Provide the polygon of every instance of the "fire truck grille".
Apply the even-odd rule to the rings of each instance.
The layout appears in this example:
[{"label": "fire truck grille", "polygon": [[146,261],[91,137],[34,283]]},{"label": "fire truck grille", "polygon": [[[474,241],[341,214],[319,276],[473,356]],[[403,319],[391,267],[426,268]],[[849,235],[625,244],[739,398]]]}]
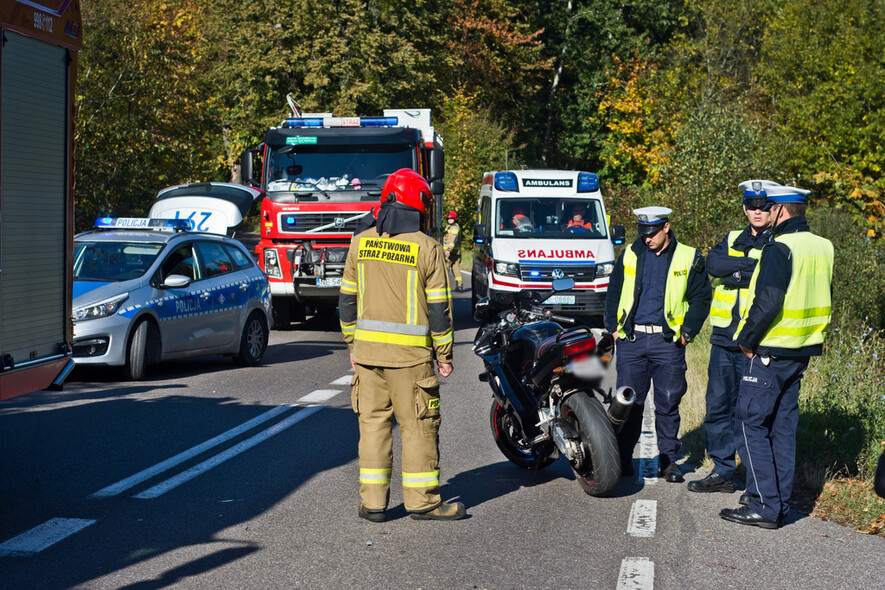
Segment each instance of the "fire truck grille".
[{"label": "fire truck grille", "polygon": [[593,282],[596,278],[596,265],[581,266],[561,265],[563,266],[551,265],[534,265],[520,264],[520,277],[522,281],[529,282],[550,282],[558,278],[572,278],[576,283],[585,282]]},{"label": "fire truck grille", "polygon": [[[333,213],[283,213],[279,215],[278,231],[286,233],[304,233],[310,231],[317,234],[336,233],[354,233],[359,220],[353,220],[345,222],[345,220],[360,214],[362,212],[335,212]],[[324,229],[317,230],[320,226]]]}]

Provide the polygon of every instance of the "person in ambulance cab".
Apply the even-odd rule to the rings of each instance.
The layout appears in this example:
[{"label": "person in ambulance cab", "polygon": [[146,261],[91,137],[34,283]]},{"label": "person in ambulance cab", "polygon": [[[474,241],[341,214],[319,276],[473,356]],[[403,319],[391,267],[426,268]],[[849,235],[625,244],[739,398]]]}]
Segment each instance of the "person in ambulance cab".
[{"label": "person in ambulance cab", "polygon": [[440,376],[447,377],[452,373],[453,333],[451,293],[442,245],[425,233],[433,203],[433,195],[427,181],[413,170],[402,169],[390,175],[384,185],[375,225],[354,236],[346,261],[339,298],[340,325],[355,374],[352,381],[352,407],[359,417],[359,475],[361,500],[357,515],[372,522],[386,521],[393,462],[392,431],[394,416],[400,427],[402,443],[402,482],[404,506],[414,520],[455,520],[465,517],[466,509],[461,502],[448,503],[441,500],[438,440],[441,399],[439,382],[432,363],[436,362]]},{"label": "person in ambulance cab", "polygon": [[533,231],[534,227],[531,221],[527,215],[524,209],[520,207],[516,207],[513,211],[511,221],[513,229],[517,231]]},{"label": "person in ambulance cab", "polygon": [[593,224],[586,221],[585,217],[586,213],[586,205],[582,204],[575,204],[572,209],[572,216],[567,225],[567,229],[572,230],[579,229],[577,230],[589,229],[593,229]]}]

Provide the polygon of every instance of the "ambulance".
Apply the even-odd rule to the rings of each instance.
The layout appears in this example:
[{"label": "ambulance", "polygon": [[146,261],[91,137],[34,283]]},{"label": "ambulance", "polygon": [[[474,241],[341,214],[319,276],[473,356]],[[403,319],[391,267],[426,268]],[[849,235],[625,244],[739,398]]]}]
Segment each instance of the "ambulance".
[{"label": "ambulance", "polygon": [[576,282],[572,290],[554,295],[544,305],[557,313],[569,316],[602,317],[609,278],[615,263],[614,245],[624,244],[625,229],[621,226],[610,226],[596,174],[580,171],[535,169],[486,172],[481,185],[474,234],[474,259],[472,271],[472,299],[474,307],[480,298],[503,292],[550,289],[554,279],[571,278]]}]

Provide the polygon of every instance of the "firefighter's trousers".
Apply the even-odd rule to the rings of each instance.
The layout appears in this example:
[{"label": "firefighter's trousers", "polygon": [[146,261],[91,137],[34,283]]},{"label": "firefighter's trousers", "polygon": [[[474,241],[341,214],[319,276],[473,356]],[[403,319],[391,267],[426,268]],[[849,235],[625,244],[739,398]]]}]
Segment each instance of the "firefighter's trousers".
[{"label": "firefighter's trousers", "polygon": [[461,258],[460,253],[451,255],[445,259],[445,264],[447,269],[451,269],[454,276],[454,280],[457,285],[462,285],[462,279],[460,265]]},{"label": "firefighter's trousers", "polygon": [[409,512],[421,512],[431,510],[440,504],[438,436],[440,423],[439,398],[439,384],[431,362],[415,366],[402,368],[372,367],[357,364],[352,389],[353,409],[359,414],[359,436],[360,496],[365,507],[372,510],[387,509],[393,461],[392,444],[393,416],[399,424],[402,442],[402,481],[404,506]]}]

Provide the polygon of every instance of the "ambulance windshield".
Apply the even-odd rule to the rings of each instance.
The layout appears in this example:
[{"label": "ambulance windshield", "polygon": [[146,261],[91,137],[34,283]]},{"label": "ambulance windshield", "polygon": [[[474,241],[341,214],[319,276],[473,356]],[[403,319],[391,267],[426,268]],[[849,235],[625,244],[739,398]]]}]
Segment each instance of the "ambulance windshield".
[{"label": "ambulance windshield", "polygon": [[150,268],[163,246],[161,243],[111,242],[102,241],[90,242],[76,241],[74,252],[74,280],[112,282],[128,280],[140,277]]},{"label": "ambulance windshield", "polygon": [[534,198],[527,196],[523,198],[498,199],[495,217],[496,236],[501,237],[531,238],[604,239],[608,234],[601,204],[598,200],[574,198]]},{"label": "ambulance windshield", "polygon": [[414,169],[416,153],[414,147],[404,143],[366,145],[352,144],[315,144],[276,146],[269,152],[268,173],[268,191],[332,191],[369,189],[380,190],[388,174],[403,168]]}]

